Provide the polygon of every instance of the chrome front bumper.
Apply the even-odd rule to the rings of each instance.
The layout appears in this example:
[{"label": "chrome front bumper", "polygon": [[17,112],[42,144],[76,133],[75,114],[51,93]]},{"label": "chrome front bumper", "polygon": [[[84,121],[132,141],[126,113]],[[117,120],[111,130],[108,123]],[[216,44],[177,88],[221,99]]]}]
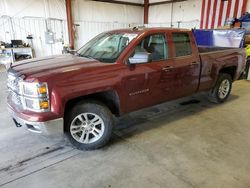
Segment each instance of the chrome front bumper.
[{"label": "chrome front bumper", "polygon": [[9,108],[8,109],[8,110],[14,122],[17,127],[24,127],[30,131],[36,133],[52,136],[58,136],[63,135],[64,131],[63,126],[63,118],[61,118],[44,122],[35,122],[27,121],[19,117],[19,115]]}]

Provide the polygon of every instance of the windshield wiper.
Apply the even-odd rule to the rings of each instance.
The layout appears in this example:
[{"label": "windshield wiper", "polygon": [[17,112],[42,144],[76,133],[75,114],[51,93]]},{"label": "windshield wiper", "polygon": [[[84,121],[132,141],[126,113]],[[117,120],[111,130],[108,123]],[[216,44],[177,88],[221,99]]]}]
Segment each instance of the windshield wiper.
[{"label": "windshield wiper", "polygon": [[91,56],[87,55],[76,54],[79,55],[81,57],[83,57],[96,60],[96,59]]}]

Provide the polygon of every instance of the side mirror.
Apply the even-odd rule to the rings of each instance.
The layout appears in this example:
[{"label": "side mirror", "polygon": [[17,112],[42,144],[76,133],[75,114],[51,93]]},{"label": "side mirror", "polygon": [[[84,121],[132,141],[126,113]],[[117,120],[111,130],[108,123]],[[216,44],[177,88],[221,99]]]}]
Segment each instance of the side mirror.
[{"label": "side mirror", "polygon": [[131,57],[129,58],[129,62],[131,65],[136,64],[148,63],[149,62],[152,60],[151,55],[150,53],[146,52],[136,52],[133,57]]},{"label": "side mirror", "polygon": [[73,55],[75,55],[77,51],[77,50],[70,49],[69,47],[65,46],[64,45],[62,52],[62,54],[66,54],[69,53]]},{"label": "side mirror", "polygon": [[69,53],[73,55],[75,55],[77,51],[78,50],[75,50],[69,49],[68,52]]}]

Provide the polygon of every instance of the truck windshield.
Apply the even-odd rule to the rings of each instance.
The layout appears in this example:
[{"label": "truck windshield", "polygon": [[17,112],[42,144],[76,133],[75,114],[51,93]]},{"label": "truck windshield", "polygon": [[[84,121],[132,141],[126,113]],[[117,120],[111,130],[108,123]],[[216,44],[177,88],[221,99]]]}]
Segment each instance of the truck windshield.
[{"label": "truck windshield", "polygon": [[78,51],[78,55],[84,57],[96,59],[100,61],[100,62],[109,63],[114,63],[117,59],[121,53],[128,45],[133,39],[137,37],[138,34],[130,33],[103,33],[91,40],[79,50]]}]

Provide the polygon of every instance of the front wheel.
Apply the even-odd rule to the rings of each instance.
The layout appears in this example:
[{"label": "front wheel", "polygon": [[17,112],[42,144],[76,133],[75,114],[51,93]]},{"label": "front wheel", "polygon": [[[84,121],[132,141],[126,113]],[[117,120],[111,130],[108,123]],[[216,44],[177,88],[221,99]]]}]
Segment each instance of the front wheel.
[{"label": "front wheel", "polygon": [[113,117],[111,113],[107,107],[97,102],[85,102],[85,103],[77,105],[66,115],[65,128],[65,132],[69,139],[71,143],[79,149],[84,150],[92,150],[100,148],[104,146],[108,142],[110,138],[112,133],[113,123]]},{"label": "front wheel", "polygon": [[232,79],[231,75],[230,75],[226,73],[220,73],[219,76],[215,86],[214,87],[209,93],[209,100],[212,102],[217,103],[221,103],[225,101],[229,96],[231,92],[232,86]]}]

